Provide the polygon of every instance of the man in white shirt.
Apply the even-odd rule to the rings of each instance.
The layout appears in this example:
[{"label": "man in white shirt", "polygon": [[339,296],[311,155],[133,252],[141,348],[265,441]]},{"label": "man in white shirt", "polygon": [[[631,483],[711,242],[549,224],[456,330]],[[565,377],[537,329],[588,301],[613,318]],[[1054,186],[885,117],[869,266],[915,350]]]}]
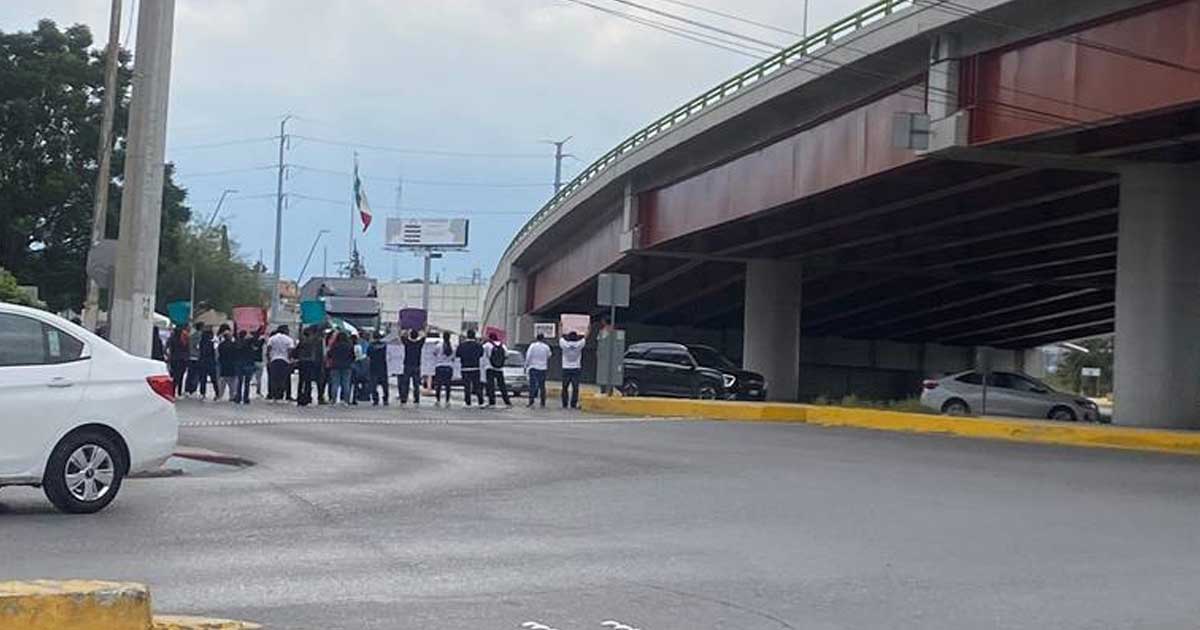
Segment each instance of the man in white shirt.
[{"label": "man in white shirt", "polygon": [[[569,406],[573,409],[578,407],[582,357],[583,351],[586,341],[575,331],[571,331],[559,339],[559,346],[562,353],[562,377],[561,400],[563,409]],[[570,396],[567,395],[570,388]]]},{"label": "man in white shirt", "polygon": [[545,408],[546,390],[545,385],[549,359],[551,355],[551,350],[544,340],[544,335],[538,334],[536,340],[527,348],[525,362],[529,383],[529,398],[528,407],[532,407],[535,401],[535,397],[540,397],[541,407]]},{"label": "man in white shirt", "polygon": [[282,324],[268,340],[266,345],[268,378],[268,400],[282,400],[290,384],[290,359],[297,342],[289,336],[289,328]]}]

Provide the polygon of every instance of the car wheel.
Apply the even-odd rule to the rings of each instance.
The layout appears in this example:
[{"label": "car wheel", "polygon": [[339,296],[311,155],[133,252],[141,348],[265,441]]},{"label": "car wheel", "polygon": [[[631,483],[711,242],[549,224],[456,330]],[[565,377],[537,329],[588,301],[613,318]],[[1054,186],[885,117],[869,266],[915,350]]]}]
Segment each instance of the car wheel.
[{"label": "car wheel", "polygon": [[698,398],[707,400],[717,399],[717,389],[710,385],[702,385],[698,391]]},{"label": "car wheel", "polygon": [[110,438],[97,431],[82,431],[67,436],[56,446],[49,459],[43,479],[43,490],[48,499],[62,512],[81,514],[97,512],[107,506],[116,496],[120,488],[124,473],[123,463],[120,459],[120,451]]},{"label": "car wheel", "polygon": [[952,399],[943,404],[942,409],[943,414],[954,416],[966,416],[970,414],[970,408],[965,402],[960,399]]},{"label": "car wheel", "polygon": [[1069,408],[1059,406],[1061,407],[1056,407],[1051,410],[1048,417],[1052,420],[1061,421],[1073,422],[1077,420],[1075,413]]},{"label": "car wheel", "polygon": [[637,397],[641,395],[639,384],[635,379],[627,379],[622,386],[622,394],[627,397]]}]

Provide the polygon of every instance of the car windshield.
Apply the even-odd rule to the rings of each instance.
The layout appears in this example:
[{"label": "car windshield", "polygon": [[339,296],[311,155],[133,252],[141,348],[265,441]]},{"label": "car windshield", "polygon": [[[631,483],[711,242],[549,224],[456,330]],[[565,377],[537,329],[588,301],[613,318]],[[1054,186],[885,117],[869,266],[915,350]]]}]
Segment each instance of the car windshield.
[{"label": "car windshield", "polygon": [[693,346],[688,349],[696,361],[701,366],[715,369],[726,370],[736,370],[740,369],[736,364],[713,349],[703,346]]},{"label": "car windshield", "polygon": [[509,351],[507,354],[504,366],[512,368],[520,368],[524,366],[524,359],[521,353],[514,351]]}]

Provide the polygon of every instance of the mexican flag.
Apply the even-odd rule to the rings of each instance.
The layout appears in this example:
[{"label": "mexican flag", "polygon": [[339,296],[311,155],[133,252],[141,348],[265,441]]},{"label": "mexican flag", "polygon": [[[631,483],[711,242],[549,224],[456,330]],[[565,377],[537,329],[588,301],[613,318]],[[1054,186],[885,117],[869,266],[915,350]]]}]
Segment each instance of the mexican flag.
[{"label": "mexican flag", "polygon": [[363,224],[363,231],[367,231],[372,219],[372,213],[360,178],[358,172],[358,166],[356,161],[354,172],[354,197],[356,206]]}]

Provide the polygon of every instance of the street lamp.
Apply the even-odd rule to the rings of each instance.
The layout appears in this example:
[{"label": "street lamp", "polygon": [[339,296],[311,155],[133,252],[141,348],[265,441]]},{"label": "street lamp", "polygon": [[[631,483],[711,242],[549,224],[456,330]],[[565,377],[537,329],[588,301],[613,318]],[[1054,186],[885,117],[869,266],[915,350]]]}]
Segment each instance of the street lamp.
[{"label": "street lamp", "polygon": [[322,236],[330,232],[328,229],[320,229],[316,235],[311,246],[308,254],[300,272],[297,277],[297,287],[298,287],[315,251],[317,245]]},{"label": "street lamp", "polygon": [[[212,228],[216,219],[218,218],[221,207],[227,195],[239,192],[235,189],[224,189],[208,222],[205,227],[205,234]],[[195,258],[194,256],[191,266],[189,301],[189,321],[194,320],[195,290]]]}]

